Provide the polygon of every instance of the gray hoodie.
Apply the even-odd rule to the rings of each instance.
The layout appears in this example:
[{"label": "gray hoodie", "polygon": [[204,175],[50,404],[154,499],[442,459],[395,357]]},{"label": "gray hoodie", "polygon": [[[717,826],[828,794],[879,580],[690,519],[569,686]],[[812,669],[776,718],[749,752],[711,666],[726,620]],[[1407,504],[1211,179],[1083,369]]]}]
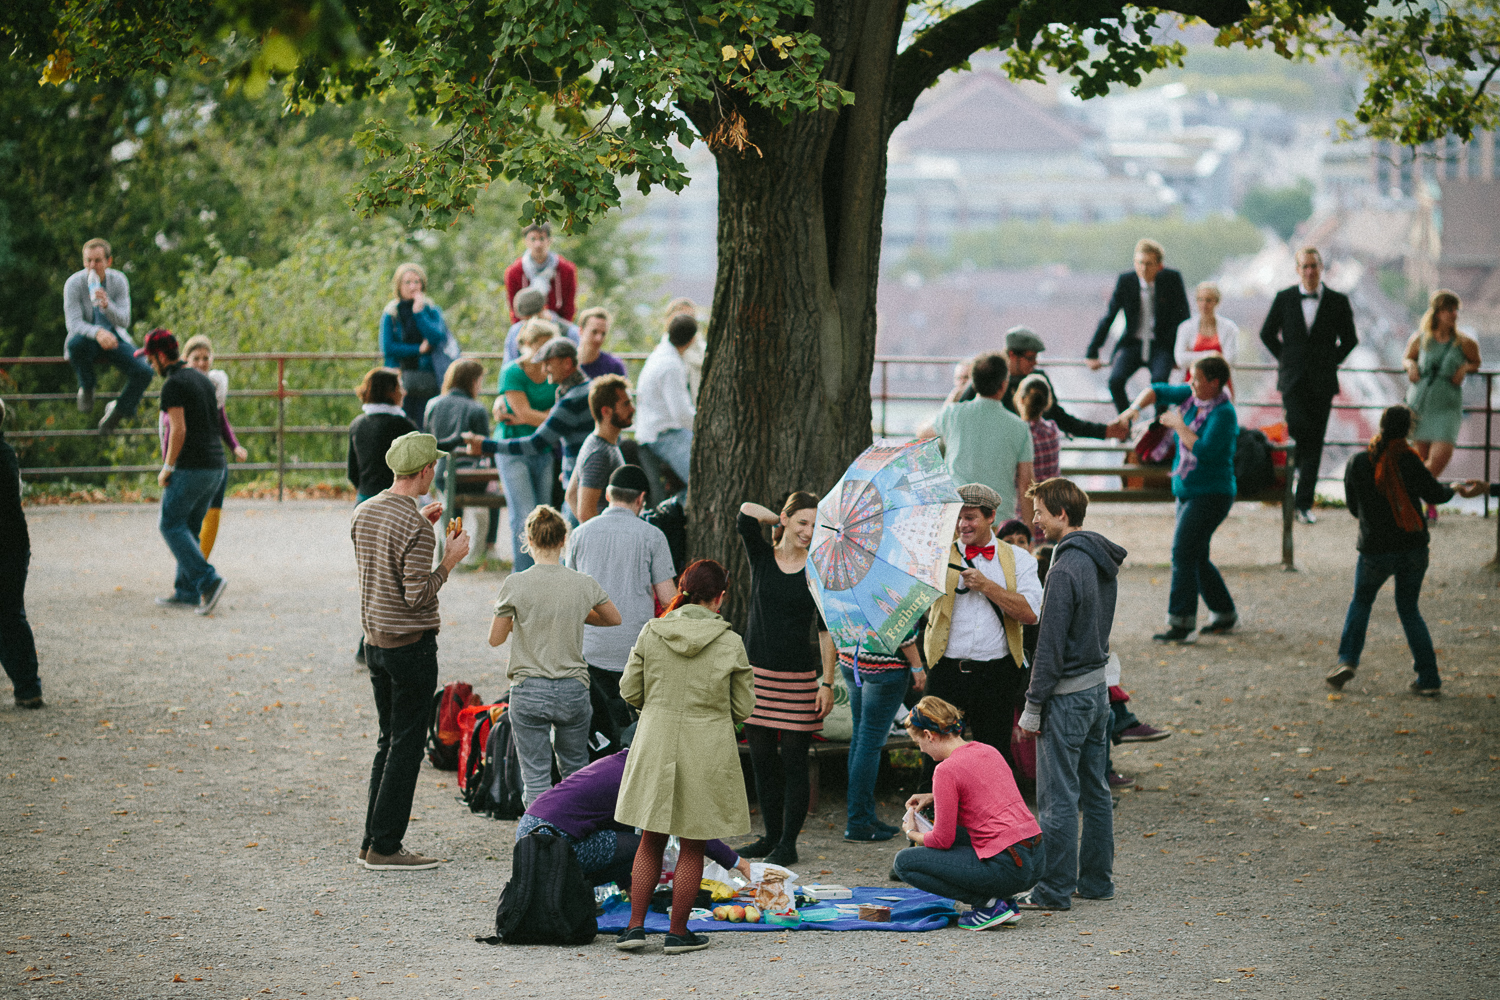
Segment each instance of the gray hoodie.
[{"label": "gray hoodie", "polygon": [[1126,550],[1096,532],[1081,530],[1068,533],[1055,549],[1046,580],[1031,679],[1026,698],[1028,711],[1039,714],[1053,695],[1079,692],[1104,683],[1117,593],[1117,578]]}]

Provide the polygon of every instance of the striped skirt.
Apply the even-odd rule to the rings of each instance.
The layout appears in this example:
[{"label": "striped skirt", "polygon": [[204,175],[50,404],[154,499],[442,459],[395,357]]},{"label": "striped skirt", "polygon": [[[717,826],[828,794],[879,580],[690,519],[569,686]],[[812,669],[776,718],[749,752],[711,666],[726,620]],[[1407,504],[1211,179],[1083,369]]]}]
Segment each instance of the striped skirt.
[{"label": "striped skirt", "polygon": [[817,717],[816,700],[819,672],[815,670],[803,671],[783,671],[766,669],[752,664],[756,702],[753,714],[746,720],[746,724],[782,730],[816,732],[822,729],[823,721]]}]

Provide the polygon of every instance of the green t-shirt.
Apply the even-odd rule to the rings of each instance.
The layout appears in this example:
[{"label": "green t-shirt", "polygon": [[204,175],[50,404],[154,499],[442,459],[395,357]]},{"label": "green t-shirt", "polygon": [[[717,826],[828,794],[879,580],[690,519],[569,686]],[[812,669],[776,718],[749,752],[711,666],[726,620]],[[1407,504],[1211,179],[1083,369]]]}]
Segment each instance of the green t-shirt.
[{"label": "green t-shirt", "polygon": [[940,412],[935,424],[936,431],[943,441],[946,461],[957,484],[982,483],[999,493],[1003,501],[1002,509],[996,512],[997,522],[1014,517],[1017,500],[1015,472],[1017,463],[1034,461],[1033,442],[1029,425],[995,400],[981,397],[963,402],[946,404]]},{"label": "green t-shirt", "polygon": [[[530,406],[537,410],[550,410],[555,403],[556,387],[545,379],[539,383],[533,381],[519,362],[512,362],[502,369],[500,387],[502,393],[515,390],[524,392]],[[500,437],[504,439],[529,436],[537,429],[527,424],[499,424]]]},{"label": "green t-shirt", "polygon": [[539,563],[527,570],[507,576],[500,588],[494,611],[495,617],[511,617],[514,621],[510,639],[510,657],[507,676],[513,683],[529,677],[579,680],[587,687],[589,677],[583,649],[585,619],[591,609],[608,601],[610,597],[593,577],[558,565]]}]

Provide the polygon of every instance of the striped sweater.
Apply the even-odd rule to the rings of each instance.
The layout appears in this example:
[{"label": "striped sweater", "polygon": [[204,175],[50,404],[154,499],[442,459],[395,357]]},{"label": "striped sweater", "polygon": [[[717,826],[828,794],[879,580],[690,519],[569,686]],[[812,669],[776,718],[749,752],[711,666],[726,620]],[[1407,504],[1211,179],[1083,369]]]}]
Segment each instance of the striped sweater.
[{"label": "striped sweater", "polygon": [[556,402],[541,425],[529,436],[497,440],[489,439],[484,441],[482,447],[485,453],[498,453],[522,456],[540,454],[551,448],[562,447],[561,477],[565,483],[569,479],[583,442],[594,429],[595,425],[588,403],[589,382],[585,381],[565,392]]},{"label": "striped sweater", "polygon": [[432,568],[436,541],[431,523],[422,515],[415,499],[385,490],[356,507],[351,529],[361,592],[361,623],[367,644],[382,648],[397,648],[418,641],[427,630],[436,631],[440,625],[438,591],[449,576],[446,567]]}]

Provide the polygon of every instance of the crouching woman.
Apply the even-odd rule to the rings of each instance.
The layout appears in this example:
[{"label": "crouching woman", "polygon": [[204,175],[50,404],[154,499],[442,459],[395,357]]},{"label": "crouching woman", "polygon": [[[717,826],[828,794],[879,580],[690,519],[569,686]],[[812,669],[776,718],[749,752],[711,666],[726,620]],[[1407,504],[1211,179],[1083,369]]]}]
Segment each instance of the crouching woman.
[{"label": "crouching woman", "polygon": [[1016,920],[1020,914],[1013,897],[1035,885],[1045,864],[1039,826],[1021,797],[1011,770],[998,750],[986,744],[963,740],[963,713],[948,702],[927,695],[910,712],[906,729],[921,751],[936,761],[932,793],[915,794],[907,801],[908,813],[934,806],[933,829],[922,833],[907,818],[903,830],[916,845],[897,853],[893,871],[902,880],[919,889],[970,904],[975,908],[959,917],[959,927],[983,931]]},{"label": "crouching woman", "polygon": [[700,887],[705,841],[748,834],[751,825],[733,725],[749,717],[754,707],[753,675],[742,640],[719,614],[728,580],[724,567],[712,560],[700,560],[688,566],[680,579],[680,590],[664,615],[645,624],[630,654],[620,682],[621,698],[641,710],[640,720],[624,772],[614,816],[617,823],[642,830],[631,877],[629,926],[617,937],[616,948],[636,951],[646,944],[644,924],[650,897],[658,882],[668,835],[679,837],[680,851],[674,875],[670,927],[662,949],[668,955],[707,948],[708,937],[688,931],[687,921]]}]

